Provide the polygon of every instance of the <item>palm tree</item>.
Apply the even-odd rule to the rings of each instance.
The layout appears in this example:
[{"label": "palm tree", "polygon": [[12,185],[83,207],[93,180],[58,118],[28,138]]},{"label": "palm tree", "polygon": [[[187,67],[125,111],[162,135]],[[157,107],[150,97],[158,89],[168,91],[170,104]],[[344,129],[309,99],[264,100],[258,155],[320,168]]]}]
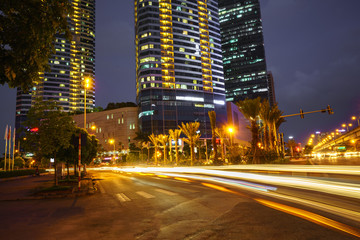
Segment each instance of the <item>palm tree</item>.
[{"label": "palm tree", "polygon": [[188,138],[183,140],[188,143],[190,145],[191,161],[191,166],[193,166],[193,163],[195,159],[194,152],[195,145],[196,143],[199,139],[201,135],[199,134],[197,134],[200,124],[199,122],[191,122],[184,124],[183,122],[181,126],[178,126],[187,137]]},{"label": "palm tree", "polygon": [[174,139],[175,144],[175,148],[176,160],[176,165],[178,165],[178,141],[180,137],[182,130],[180,129],[171,130],[170,128],[169,133],[170,137],[173,141]]},{"label": "palm tree", "polygon": [[258,151],[259,133],[259,127],[257,123],[257,118],[260,112],[261,104],[261,98],[259,97],[255,99],[246,99],[235,104],[238,106],[240,112],[242,112],[246,119],[247,118],[250,122],[250,128],[252,136],[251,144],[251,148],[253,155],[253,163],[258,163],[259,161]]},{"label": "palm tree", "polygon": [[212,144],[214,151],[214,162],[218,161],[217,145],[216,142],[216,135],[215,131],[216,125],[216,112],[214,111],[209,111],[208,114],[210,119],[210,123],[212,131]]},{"label": "palm tree", "polygon": [[163,150],[164,158],[163,156],[164,161],[164,165],[166,164],[167,158],[167,153],[166,155],[167,148],[167,144],[169,140],[169,136],[168,135],[160,134],[159,136],[158,134],[158,139],[161,144],[162,144],[164,151]]},{"label": "palm tree", "polygon": [[150,141],[153,143],[155,151],[154,153],[155,161],[155,165],[159,164],[158,163],[157,156],[158,150],[159,140],[157,136],[152,133],[149,137]]},{"label": "palm tree", "polygon": [[271,112],[272,108],[270,108],[270,105],[268,101],[266,100],[265,100],[261,102],[260,113],[259,111],[259,116],[263,123],[263,134],[264,140],[263,138],[263,143],[265,150],[272,149],[272,145],[270,135],[271,134],[270,131]]},{"label": "palm tree", "polygon": [[274,105],[273,105],[271,109],[270,124],[270,143],[271,141],[275,149],[278,154],[280,153],[279,149],[277,136],[279,127],[285,120],[282,116],[283,112],[278,109],[278,105],[276,104]]},{"label": "palm tree", "polygon": [[225,142],[227,135],[226,127],[222,127],[220,128],[216,128],[215,131],[216,135],[220,138],[221,146],[221,157],[223,164],[225,161]]},{"label": "palm tree", "polygon": [[282,117],[281,116],[283,112],[282,113],[280,110],[279,117],[275,119],[274,124],[273,132],[274,136],[274,140],[277,152],[280,153],[280,149],[283,149],[281,148],[283,147],[279,146],[278,135],[277,136],[279,129],[280,125],[284,122],[286,122],[286,120]]},{"label": "palm tree", "polygon": [[295,148],[299,145],[294,141],[296,140],[290,139],[287,144],[287,147],[290,148],[291,156],[294,157],[294,148]]}]

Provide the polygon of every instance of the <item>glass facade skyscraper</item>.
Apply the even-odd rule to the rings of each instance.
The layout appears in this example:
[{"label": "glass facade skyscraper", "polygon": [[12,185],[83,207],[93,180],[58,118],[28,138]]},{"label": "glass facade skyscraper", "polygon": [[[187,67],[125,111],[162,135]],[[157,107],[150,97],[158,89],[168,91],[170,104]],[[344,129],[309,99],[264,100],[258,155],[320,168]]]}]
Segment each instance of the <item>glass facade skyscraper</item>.
[{"label": "glass facade skyscraper", "polygon": [[267,69],[266,65],[262,24],[259,0],[219,0],[219,9],[222,43],[224,74],[226,89],[226,100],[234,102],[248,98],[255,98],[259,96],[264,99],[269,99],[273,94],[269,93],[269,85],[267,77]]},{"label": "glass facade skyscraper", "polygon": [[159,134],[166,133],[170,129],[174,129],[183,122],[200,122],[201,135],[206,137],[211,135],[208,111],[216,110],[218,120],[226,118],[225,89],[223,75],[220,32],[217,0],[135,0],[135,21],[137,100],[140,108],[139,113],[140,126],[143,132]]},{"label": "glass facade skyscraper", "polygon": [[95,105],[95,17],[95,0],[71,0],[74,12],[68,19],[69,27],[72,34],[72,40],[68,41],[62,35],[58,35],[55,42],[55,53],[49,60],[50,71],[42,73],[40,79],[28,93],[23,93],[19,88],[17,92],[16,109],[16,128],[19,129],[22,122],[26,121],[26,116],[34,101],[38,96],[45,100],[54,100],[62,107],[63,111],[69,112],[84,111],[84,79],[88,78],[92,79],[92,86],[87,90],[86,103],[87,110],[91,110]]}]

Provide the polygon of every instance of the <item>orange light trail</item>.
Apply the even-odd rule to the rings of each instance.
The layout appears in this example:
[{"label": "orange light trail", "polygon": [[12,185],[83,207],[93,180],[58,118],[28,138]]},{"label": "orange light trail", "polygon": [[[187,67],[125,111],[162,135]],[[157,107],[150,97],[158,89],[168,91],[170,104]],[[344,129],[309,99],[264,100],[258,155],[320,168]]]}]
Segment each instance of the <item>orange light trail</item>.
[{"label": "orange light trail", "polygon": [[313,213],[300,209],[289,206],[274,202],[262,199],[253,199],[263,205],[283,212],[302,218],[320,225],[326,226],[337,229],[344,232],[348,233],[357,237],[360,237],[360,230],[330,219],[317,214]]}]

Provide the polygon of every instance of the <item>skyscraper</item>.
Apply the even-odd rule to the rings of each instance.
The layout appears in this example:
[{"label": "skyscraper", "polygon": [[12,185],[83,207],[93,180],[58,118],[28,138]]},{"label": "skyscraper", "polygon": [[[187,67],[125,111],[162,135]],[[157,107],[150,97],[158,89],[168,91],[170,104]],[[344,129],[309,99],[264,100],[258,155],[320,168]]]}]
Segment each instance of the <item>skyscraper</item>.
[{"label": "skyscraper", "polygon": [[219,0],[220,30],[221,28],[222,45],[224,69],[224,74],[226,90],[226,100],[234,102],[248,98],[255,98],[259,96],[264,99],[269,99],[270,95],[274,97],[274,93],[269,93],[269,86],[267,78],[267,69],[266,65],[264,45],[262,25],[259,0]]},{"label": "skyscraper", "polygon": [[165,133],[170,129],[175,129],[182,122],[200,122],[201,133],[204,137],[211,130],[207,111],[215,110],[219,119],[226,117],[225,90],[222,65],[221,42],[219,26],[217,1],[211,0],[160,0],[156,1],[140,0],[135,0],[135,23],[137,99],[140,109],[139,118],[142,131],[156,134]]},{"label": "skyscraper", "polygon": [[21,125],[26,119],[27,114],[34,102],[35,98],[40,97],[44,100],[54,100],[62,107],[63,111],[69,112],[84,111],[84,87],[83,82],[85,78],[89,78],[93,80],[90,89],[87,90],[86,103],[87,109],[91,110],[95,105],[95,84],[94,80],[95,72],[95,0],[71,0],[74,12],[68,19],[69,27],[72,34],[72,38],[69,42],[60,34],[58,34],[55,43],[55,53],[49,60],[50,71],[42,73],[40,77],[40,81],[36,83],[29,93],[24,93],[19,88],[17,92],[16,109],[16,128],[19,129]]}]

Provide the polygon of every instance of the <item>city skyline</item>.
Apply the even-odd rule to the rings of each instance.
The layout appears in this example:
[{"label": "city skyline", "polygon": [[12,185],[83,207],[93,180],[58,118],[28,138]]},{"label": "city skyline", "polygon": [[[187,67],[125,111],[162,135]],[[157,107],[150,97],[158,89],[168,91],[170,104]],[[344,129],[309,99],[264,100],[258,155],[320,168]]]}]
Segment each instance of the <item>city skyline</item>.
[{"label": "city skyline", "polygon": [[[359,18],[355,13],[360,4],[357,0],[350,0],[340,9],[337,1],[323,1],[314,3],[310,1],[260,1],[262,12],[266,55],[268,70],[274,73],[276,98],[279,103],[279,108],[287,114],[297,113],[301,107],[305,111],[324,108],[329,104],[334,110],[335,114],[330,116],[323,114],[306,115],[304,120],[297,117],[289,118],[282,128],[286,136],[292,135],[297,139],[304,140],[309,133],[316,130],[325,131],[337,128],[345,121],[350,121],[350,115],[359,115],[360,100],[357,96],[358,77],[356,73],[356,68],[360,62],[358,55],[360,34],[357,25]],[[135,81],[135,57],[133,9],[133,2],[119,3],[115,1],[98,1],[97,6],[97,20],[96,53],[97,57],[96,76],[96,105],[105,107],[108,102],[135,101],[136,92]],[[0,108],[2,113],[0,128],[4,130],[7,124],[14,126],[15,118],[15,90],[9,90],[7,86],[2,86],[0,90],[2,103]],[[0,149],[3,151],[3,141]]]}]

